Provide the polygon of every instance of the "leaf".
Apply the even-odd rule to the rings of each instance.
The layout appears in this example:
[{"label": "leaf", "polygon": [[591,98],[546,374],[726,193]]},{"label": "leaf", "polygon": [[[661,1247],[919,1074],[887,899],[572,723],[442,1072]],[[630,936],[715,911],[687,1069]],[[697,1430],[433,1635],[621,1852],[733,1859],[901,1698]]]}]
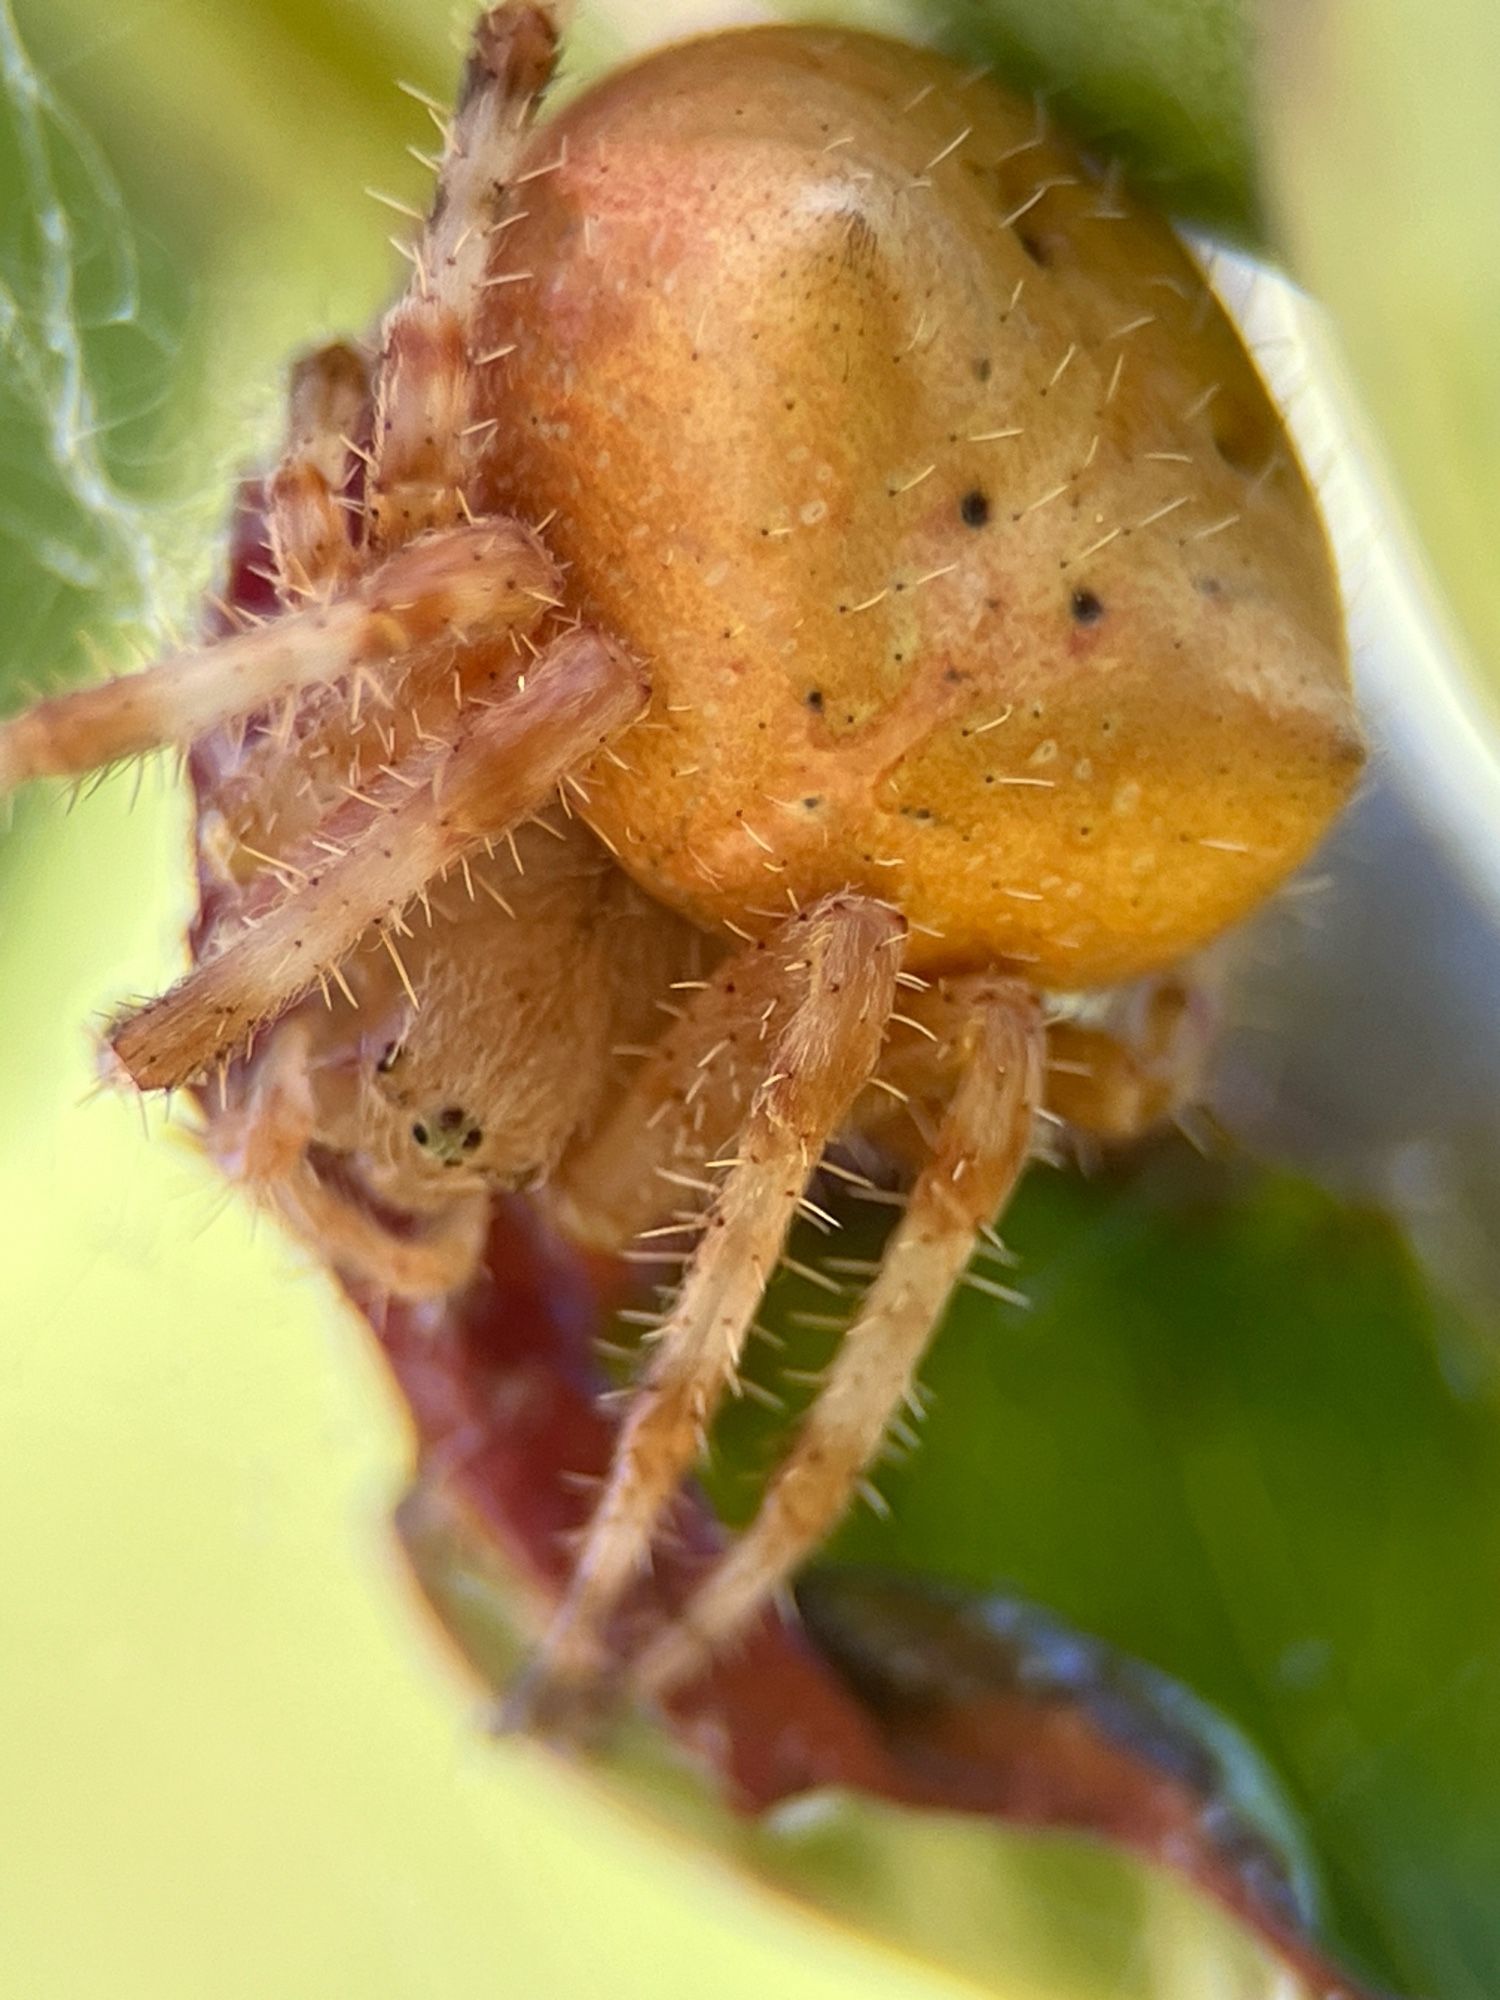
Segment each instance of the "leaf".
[{"label": "leaf", "polygon": [[[846,1671],[888,1627],[893,1661],[933,1622],[933,1583],[1047,1607],[1004,1614],[1042,1665],[1064,1647],[1047,1615],[1148,1663],[1237,1724],[1280,1781],[1323,1880],[1327,1936],[1392,1986],[1453,2000],[1478,2000],[1500,1966],[1488,1831],[1500,1820],[1500,1606],[1486,1587],[1500,1553],[1500,1409],[1468,1328],[1432,1295],[1392,1225],[1281,1174],[1219,1168],[1169,1150],[1142,1169],[1097,1181],[1034,1174],[1006,1230],[1033,1304],[1024,1312],[971,1292],[957,1299],[925,1374],[933,1405],[920,1452],[882,1478],[890,1519],[853,1518],[811,1580],[823,1636],[854,1615],[856,1639],[833,1646]],[[511,1225],[497,1245],[499,1293],[474,1298],[447,1343],[391,1315],[383,1332],[429,1448],[467,1437],[464,1474],[447,1495],[485,1544],[550,1596],[587,1503],[572,1475],[596,1471],[609,1445],[577,1344],[591,1314],[583,1273]],[[760,1805],[818,1783],[911,1797],[908,1738],[841,1712],[804,1653],[773,1627],[673,1716],[688,1742],[710,1741],[732,1792]],[[782,1442],[782,1421],[746,1397],[718,1429],[711,1488],[727,1518],[742,1520]],[[788,1345],[758,1365],[762,1382],[797,1397],[788,1375],[818,1366],[836,1334],[798,1323],[808,1307],[826,1320],[829,1299],[792,1275],[775,1286],[764,1320]],[[1149,1778],[1164,1713],[1134,1668],[1113,1668],[1080,1636],[1072,1654],[1098,1661],[1072,1687],[1085,1712],[1133,1688],[1138,1780]],[[424,1559],[426,1585],[461,1632],[473,1614],[484,1562]],[[707,1548],[701,1523],[661,1563],[638,1617],[672,1608]],[[496,1380],[541,1380],[548,1397],[522,1403],[524,1428],[497,1419]],[[1111,1937],[1063,1990],[1102,1991],[1122,1929]],[[1041,1929],[1063,1923],[1073,1894],[1030,1884]],[[839,1253],[874,1251],[879,1229],[850,1215]],[[1211,1727],[1189,1719],[1186,1740],[1214,1756]],[[998,1986],[1020,1974],[1003,1952],[989,1963]],[[890,1911],[876,1901],[862,1918],[891,1935]],[[870,1571],[908,1581],[871,1594]],[[1234,1749],[1226,1768],[1244,1773],[1255,1760]],[[1136,1841],[1137,1805],[1115,1834]]]},{"label": "leaf", "polygon": [[[1143,1171],[1095,1183],[1035,1173],[1006,1229],[1030,1310],[961,1294],[924,1376],[933,1404],[920,1451],[880,1479],[891,1518],[854,1517],[827,1559],[991,1590],[1018,1591],[1181,1681],[1241,1726],[1288,1788],[1325,1877],[1331,1933],[1396,1988],[1476,2000],[1500,1981],[1500,1920],[1492,1834],[1500,1816],[1500,1399],[1474,1332],[1434,1295],[1390,1222],[1283,1175],[1218,1169],[1168,1154]],[[731,1459],[715,1486],[740,1514],[747,1498],[734,1468],[766,1462],[772,1445],[759,1410],[738,1406]],[[788,1285],[770,1322],[787,1334],[797,1301]],[[802,1335],[787,1365],[817,1366]]]},{"label": "leaf", "polygon": [[[699,1753],[694,1763],[672,1754],[660,1736],[636,1724],[617,1727],[588,1765],[598,1785],[658,1826],[716,1851],[762,1882],[845,1926],[894,1946],[902,1955],[963,1977],[984,1992],[1046,1996],[1051,2000],[1197,2000],[1209,1989],[1251,2000],[1370,2000],[1289,1929],[1280,1931],[1282,1954],[1274,1959],[1174,1874],[1143,1868],[1101,1842],[1038,1836],[1003,1811],[975,1811],[973,1778],[1048,1790],[1056,1744],[1068,1743],[1054,1770],[1083,1780],[1088,1810],[1094,1807],[1076,1717],[1063,1717],[1054,1730],[1042,1704],[1027,1694],[1011,1720],[1033,1745],[1019,1754],[976,1738],[963,1745],[964,1780],[950,1799],[897,1802],[889,1784],[855,1783],[846,1773],[754,1817],[727,1808],[706,1780],[736,1734],[753,1750],[761,1729],[815,1733],[828,1718],[806,1702],[807,1687],[766,1686],[764,1650],[751,1671],[697,1713]],[[517,1586],[445,1484],[429,1481],[415,1489],[399,1513],[403,1544],[436,1613],[469,1662],[491,1686],[503,1686],[524,1655]],[[1126,1796],[1118,1764],[1108,1771],[1117,1807]],[[1151,1808],[1144,1766],[1133,1801]]]},{"label": "leaf", "polygon": [[1500,14],[1488,0],[1438,0],[1417,9],[1396,0],[1278,0],[1267,8],[1261,104],[1273,238],[1298,276],[1333,313],[1339,341],[1387,450],[1426,553],[1490,687],[1500,686],[1500,591],[1495,582],[1492,526],[1500,512],[1500,373],[1494,333],[1500,310],[1494,191],[1500,184],[1500,125],[1494,106],[1500,74]]},{"label": "leaf", "polygon": [[143,260],[119,188],[96,144],[29,61],[7,0],[0,0],[0,248],[0,598],[7,610],[0,678],[9,662],[38,674],[74,656],[81,626],[144,623],[160,585],[141,472],[165,378],[174,285],[156,259]]},{"label": "leaf", "polygon": [[[1121,158],[1142,190],[1175,214],[1247,242],[1262,234],[1256,145],[1251,113],[1251,14],[1245,0],[997,0],[844,0],[833,15],[916,39],[936,39],[971,61],[990,63],[1011,85],[1038,92],[1065,122],[1105,154]],[[799,4],[784,12],[812,19],[829,19],[829,6]]]}]

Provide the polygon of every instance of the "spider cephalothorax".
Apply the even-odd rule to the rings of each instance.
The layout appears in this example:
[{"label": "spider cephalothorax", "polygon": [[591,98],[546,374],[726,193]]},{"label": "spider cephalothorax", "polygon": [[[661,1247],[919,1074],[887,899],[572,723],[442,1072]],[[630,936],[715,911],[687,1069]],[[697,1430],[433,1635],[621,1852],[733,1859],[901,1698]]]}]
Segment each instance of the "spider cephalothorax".
[{"label": "spider cephalothorax", "polygon": [[113,1061],[146,1089],[201,1083],[209,1146],[351,1277],[420,1299],[467,1282],[495,1189],[533,1187],[579,1243],[616,1251],[640,1233],[685,1230],[693,1245],[623,1423],[612,1469],[530,1685],[532,1702],[585,1689],[610,1665],[616,1611],[713,1419],[813,1171],[905,1173],[910,1188],[883,1263],[756,1520],[627,1670],[636,1691],[659,1694],[747,1623],[838,1518],[903,1402],[943,1301],[1028,1160],[1042,1115],[1118,1140],[1171,1111],[1191,1081],[1202,1019],[1178,963],[1263,899],[1307,853],[1351,788],[1361,758],[1327,553],[1312,499],[1261,383],[1201,278],[1166,228],[989,82],[876,38],[786,28],[717,36],[658,54],[532,128],[556,48],[554,11],[515,0],[482,17],[412,275],[368,371],[352,348],[323,349],[295,371],[286,450],[264,496],[273,615],[135,677],[41,705],[0,732],[0,784],[193,739],[205,908],[194,971],[112,1030]]}]

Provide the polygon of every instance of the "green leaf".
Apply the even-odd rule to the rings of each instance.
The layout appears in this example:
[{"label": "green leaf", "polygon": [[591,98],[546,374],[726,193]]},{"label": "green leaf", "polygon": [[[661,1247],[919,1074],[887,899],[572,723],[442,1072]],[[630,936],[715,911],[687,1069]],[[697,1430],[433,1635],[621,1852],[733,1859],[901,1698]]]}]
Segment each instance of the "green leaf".
[{"label": "green leaf", "polygon": [[[1095,1182],[1034,1172],[1005,1230],[1030,1308],[960,1294],[923,1376],[932,1403],[920,1450],[880,1479],[890,1518],[860,1512],[846,1527],[825,1560],[1022,1593],[1184,1682],[1245,1729],[1289,1791],[1323,1869],[1332,1934],[1396,1988],[1456,2000],[1481,2000],[1500,1976],[1500,1905],[1493,1894],[1500,1772],[1500,1396],[1474,1332],[1432,1292],[1392,1224],[1281,1174],[1227,1171],[1167,1152],[1145,1170]],[[746,1400],[726,1423],[712,1488],[727,1516],[744,1518],[757,1473],[776,1456],[778,1423]],[[816,1368],[835,1336],[798,1326],[799,1313],[828,1314],[828,1296],[783,1278],[763,1319],[790,1347],[756,1363],[761,1379],[785,1394],[788,1370]]]},{"label": "green leaf", "polygon": [[0,284],[0,600],[5,606],[4,654],[0,658],[39,669],[74,663],[81,626],[144,622],[160,584],[144,498],[144,473],[164,378],[174,282],[158,259],[142,257],[120,190],[95,142],[28,60],[7,0],[0,0]]},{"label": "green leaf", "polygon": [[1493,549],[1494,522],[1500,517],[1500,373],[1495,334],[1500,315],[1496,190],[1500,185],[1500,14],[1489,0],[1434,0],[1419,8],[1399,0],[1280,0],[1268,9],[1261,97],[1273,236],[1299,278],[1332,310],[1340,343],[1385,445],[1427,556],[1492,689],[1500,685],[1500,596]]},{"label": "green leaf", "polygon": [[[1053,2000],[1201,2000],[1205,1991],[1232,1993],[1240,2000],[1311,2000],[1325,1989],[1290,1980],[1287,1969],[1226,1914],[1173,1873],[1150,1867],[1099,1840],[1038,1832],[981,1814],[910,1808],[864,1792],[826,1787],[757,1818],[727,1808],[710,1780],[652,1729],[630,1721],[593,1745],[587,1768],[602,1790],[659,1829],[719,1854],[748,1875],[851,1931],[887,1943],[904,1959],[960,1976],[978,1992]],[[420,1483],[398,1513],[402,1541],[424,1591],[450,1637],[491,1688],[505,1688],[527,1655],[518,1579],[476,1530],[448,1483],[439,1478]]]},{"label": "green leaf", "polygon": [[[1208,1164],[1177,1144],[1099,1179],[1034,1170],[1004,1227],[1026,1307],[966,1289],[954,1301],[921,1378],[928,1408],[920,1448],[878,1480],[889,1511],[853,1515],[808,1579],[810,1629],[878,1703],[878,1683],[940,1687],[946,1647],[957,1712],[973,1700],[974,1651],[953,1652],[938,1587],[1008,1600],[992,1630],[1019,1636],[1032,1661],[1017,1686],[1042,1692],[1049,1656],[1073,1676],[1089,1656],[1088,1634],[1170,1677],[1174,1690],[1123,1662],[1082,1668],[1113,1708],[1141,1701],[1219,1759],[1230,1801],[1311,1879],[1324,1942],[1394,1990],[1445,2000],[1484,2000],[1500,1971],[1492,1834],[1500,1816],[1500,1395],[1491,1346],[1426,1280],[1394,1225],[1284,1173]],[[1155,2000],[1223,1975],[1261,1992],[1266,1960],[1181,1885],[1100,1844],[844,1796],[805,1848],[727,1817],[646,1731],[632,1729],[600,1770],[658,1817],[688,1828],[793,1893],[999,1992],[1039,1989],[1084,2000],[1120,1992],[1120,1954],[1132,1940],[1195,1939],[1172,1972],[1142,1943]],[[742,1396],[717,1425],[706,1485],[726,1522],[745,1521],[852,1303],[788,1268],[771,1288],[750,1379],[787,1405]],[[402,1517],[407,1548],[443,1620],[494,1687],[506,1684],[518,1656],[516,1588],[452,1481],[421,1486]],[[796,1265],[878,1256],[888,1209],[847,1207],[833,1247],[809,1226],[794,1247]],[[984,1755],[984,1736],[944,1727],[939,1741]],[[497,1446],[512,1479],[523,1437]],[[912,1681],[922,1651],[940,1671]],[[925,1760],[923,1798],[943,1766]]]},{"label": "green leaf", "polygon": [[969,60],[991,64],[1012,85],[1036,92],[1061,118],[1105,154],[1121,158],[1142,190],[1177,215],[1245,241],[1256,241],[1262,230],[1251,100],[1251,16],[1246,0],[1021,0],[845,0],[833,7],[800,1],[783,12],[811,19],[839,18],[919,39],[936,39]]}]

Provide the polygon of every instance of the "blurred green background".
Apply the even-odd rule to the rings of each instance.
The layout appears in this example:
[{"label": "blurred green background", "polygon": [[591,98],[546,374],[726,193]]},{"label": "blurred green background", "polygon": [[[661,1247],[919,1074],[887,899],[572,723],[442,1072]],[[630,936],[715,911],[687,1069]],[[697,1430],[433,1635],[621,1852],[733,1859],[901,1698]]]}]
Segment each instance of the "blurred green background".
[{"label": "blurred green background", "polygon": [[[6,1444],[0,1455],[0,1621],[9,1710],[0,1737],[0,1990],[55,2000],[222,1995],[698,1995],[878,1996],[953,1990],[947,1976],[771,1905],[532,1750],[482,1740],[476,1702],[391,1560],[384,1519],[401,1482],[403,1438],[375,1367],[321,1278],[220,1190],[179,1133],[92,1089],[85,1025],[107,1004],[171,976],[187,908],[185,803],[165,762],[83,798],[27,797],[0,852],[0,1317]],[[1168,1159],[1121,1183],[1041,1185],[1015,1226],[1038,1307],[1025,1322],[966,1300],[933,1364],[939,1410],[888,1531],[860,1520],[835,1553],[986,1586],[1014,1583],[1188,1681],[1250,1729],[1286,1781],[1326,1873],[1334,1929],[1394,1985],[1469,2000],[1500,1991],[1500,1590],[1500,1412],[1491,1360],[1456,1314],[1432,1297],[1389,1227],[1289,1182],[1193,1172]],[[274,435],[284,359],[296,346],[370,323],[401,271],[368,186],[421,203],[426,116],[394,79],[448,95],[468,10],[422,0],[25,0],[13,17],[0,0],[0,607],[0,689],[91,669],[91,646],[121,660],[193,615],[232,475]],[[1269,1996],[1275,1978],[1187,1895],[1116,1859],[988,1835],[982,1848],[897,1855],[866,1895],[871,1927],[915,1935],[908,1902],[1013,1995]],[[973,0],[955,15],[1024,81],[1057,80],[1075,113],[1188,210],[1250,239],[1286,210],[1291,141],[1254,169],[1244,17],[1231,0],[1144,0],[1139,8]],[[586,14],[577,48],[588,61],[661,29],[669,7],[621,0]],[[931,9],[852,2],[839,10],[896,28]],[[761,1462],[771,1443],[747,1415],[731,1444],[740,1464]],[[1343,260],[1328,282],[1357,294],[1360,260]]]}]

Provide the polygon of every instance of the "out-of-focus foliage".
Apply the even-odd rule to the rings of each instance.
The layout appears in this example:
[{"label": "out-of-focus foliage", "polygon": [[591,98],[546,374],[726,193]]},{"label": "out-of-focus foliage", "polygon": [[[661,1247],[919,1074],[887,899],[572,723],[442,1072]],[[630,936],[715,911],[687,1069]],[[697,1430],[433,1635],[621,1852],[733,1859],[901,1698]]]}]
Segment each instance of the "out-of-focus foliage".
[{"label": "out-of-focus foliage", "polygon": [[[1247,2000],[1306,2000],[1306,1990],[1222,1910],[1166,1870],[1148,1869],[1100,1841],[1038,1833],[974,1814],[915,1813],[870,1795],[832,1790],[759,1821],[728,1812],[692,1769],[664,1752],[661,1737],[638,1726],[612,1728],[593,1766],[604,1784],[662,1825],[717,1852],[821,1914],[943,1971],[962,1975],[982,1992],[1047,2000],[1201,2000],[1206,1988]],[[492,1686],[504,1686],[524,1656],[514,1584],[479,1545],[438,1481],[413,1493],[401,1511],[405,1546],[449,1629]]]},{"label": "out-of-focus foliage", "polygon": [[0,586],[7,610],[0,638],[0,684],[49,685],[100,658],[117,662],[185,614],[211,572],[213,541],[234,469],[269,441],[286,356],[329,325],[363,328],[379,305],[395,261],[364,185],[383,181],[416,198],[422,174],[402,148],[421,137],[422,111],[393,87],[403,73],[446,83],[442,23],[382,34],[374,10],[338,6],[209,8],[178,0],[135,13],[69,0],[46,6],[0,0]]},{"label": "out-of-focus foliage", "polygon": [[1268,2],[1260,110],[1275,237],[1297,274],[1331,310],[1342,346],[1382,436],[1428,558],[1492,686],[1500,683],[1500,591],[1494,552],[1495,523],[1500,519],[1500,357],[1500,11],[1488,0],[1278,0]]},{"label": "out-of-focus foliage", "polygon": [[[1100,1178],[1034,1172],[1004,1226],[1012,1267],[981,1255],[922,1371],[921,1445],[880,1470],[881,1509],[858,1509],[817,1566],[813,1580],[881,1576],[1031,1600],[1169,1674],[1212,1704],[1268,1762],[1274,1785],[1231,1740],[1228,1765],[1268,1826],[1291,1825],[1290,1853],[1309,1856],[1321,1933],[1384,1989],[1432,2000],[1488,2000],[1500,1969],[1493,1849],[1500,1797],[1500,1388],[1469,1324],[1435,1292],[1391,1223],[1284,1174],[1204,1162],[1179,1142]],[[735,1827],[635,1740],[611,1770],[617,1782],[823,1909],[1009,1993],[1035,1979],[1043,1992],[1162,1999],[1220,1977],[1229,1991],[1259,1994],[1269,1971],[1208,1916],[1187,1924],[1175,1971],[1157,1948],[1185,1919],[1180,1890],[1084,1843],[961,1821],[936,1836],[890,1807],[844,1800],[804,1845]],[[860,1281],[848,1277],[843,1301],[800,1273],[879,1255],[883,1207],[863,1215],[828,1189],[844,1224],[832,1245],[809,1223],[759,1317],[771,1339],[752,1345],[751,1384],[717,1424],[706,1484],[727,1523],[744,1523],[838,1339]],[[517,1662],[513,1601],[443,1507],[440,1481],[407,1524],[417,1564],[463,1644],[499,1687]],[[864,1591],[864,1638],[878,1645],[879,1590]],[[1020,1287],[1027,1305],[996,1301],[995,1284]],[[1135,1930],[1142,1952],[1122,1962],[1115,1947]],[[893,1658],[908,1629],[892,1610]]]},{"label": "out-of-focus foliage", "polygon": [[8,6],[0,4],[0,350],[0,600],[5,606],[4,652],[11,661],[45,669],[72,661],[80,627],[106,609],[110,618],[141,620],[151,607],[157,580],[143,507],[143,476],[171,344],[169,327],[181,314],[182,278],[159,263],[145,271],[130,215],[110,168],[93,138],[28,61]]},{"label": "out-of-focus foliage", "polygon": [[[922,1379],[931,1404],[919,1451],[878,1480],[890,1517],[859,1510],[828,1557],[1033,1598],[1183,1681],[1242,1726],[1289,1789],[1324,1877],[1330,1927],[1393,1989],[1448,2000],[1484,2000],[1500,1977],[1500,1906],[1494,1897],[1494,1830],[1500,1818],[1500,1397],[1470,1327],[1434,1296],[1391,1224],[1286,1177],[1214,1168],[1181,1150],[1100,1181],[1033,1173],[1004,1229],[1017,1270],[977,1263],[980,1283],[1019,1285],[1027,1309],[960,1292]],[[836,1335],[799,1326],[799,1313],[827,1323],[829,1295],[784,1276],[764,1317],[789,1350],[756,1356],[764,1383],[800,1402],[795,1375],[821,1366]],[[733,1406],[713,1492],[732,1520],[754,1501],[748,1470],[771,1462],[780,1421],[749,1398]],[[799,1262],[818,1256],[810,1231]]]},{"label": "out-of-focus foliage", "polygon": [[[1250,104],[1252,0],[1000,0],[837,0],[832,12],[862,23],[939,41],[961,55],[989,64],[1015,87],[1030,89],[1105,157],[1121,159],[1137,184],[1175,214],[1245,241],[1260,235],[1260,204]],[[798,0],[783,11],[801,18],[827,19],[831,9],[815,0]]]}]

